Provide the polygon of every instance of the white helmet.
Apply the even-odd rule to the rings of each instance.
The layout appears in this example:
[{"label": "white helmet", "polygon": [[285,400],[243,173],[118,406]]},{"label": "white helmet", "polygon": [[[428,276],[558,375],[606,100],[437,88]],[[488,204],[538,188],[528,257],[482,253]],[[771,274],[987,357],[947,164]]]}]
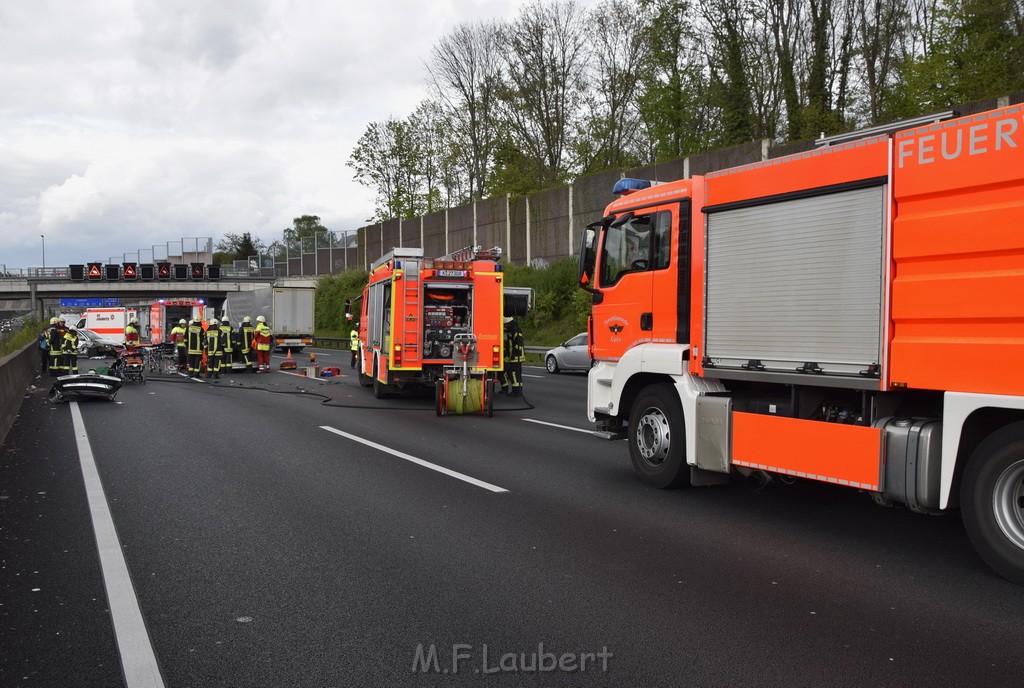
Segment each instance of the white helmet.
[{"label": "white helmet", "polygon": [[51,325],[55,325],[58,323],[58,319],[55,315],[54,317],[51,317],[50,322]]},{"label": "white helmet", "polygon": [[133,316],[130,319],[129,323],[132,324],[138,324],[138,320],[137,317]]},{"label": "white helmet", "polygon": [[181,318],[178,324],[181,325],[186,325],[187,323],[187,321],[183,318]]},{"label": "white helmet", "polygon": [[244,323],[251,323],[251,319],[250,316],[245,316],[242,321]]},{"label": "white helmet", "polygon": [[215,326],[219,324],[218,320],[216,318],[212,318],[209,323],[211,326]]},{"label": "white helmet", "polygon": [[265,316],[261,315],[257,317],[257,322],[264,323],[266,322],[266,320]]}]

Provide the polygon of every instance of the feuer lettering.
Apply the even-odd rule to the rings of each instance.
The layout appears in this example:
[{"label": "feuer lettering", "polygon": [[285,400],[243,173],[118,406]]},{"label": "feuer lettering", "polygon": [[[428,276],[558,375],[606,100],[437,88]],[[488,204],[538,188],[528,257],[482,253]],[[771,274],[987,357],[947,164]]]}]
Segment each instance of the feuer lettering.
[{"label": "feuer lettering", "polygon": [[[953,130],[942,131],[939,135],[931,133],[914,138],[907,138],[899,141],[897,153],[899,168],[904,168],[909,162],[925,165],[935,162],[937,158],[935,154],[937,149],[944,160],[954,160],[961,156],[964,151],[964,127]],[[1019,147],[1019,139],[1022,130],[1021,121],[1013,117],[1006,117],[1000,120],[983,122],[967,127],[967,152],[970,156],[986,154],[990,152]]]}]

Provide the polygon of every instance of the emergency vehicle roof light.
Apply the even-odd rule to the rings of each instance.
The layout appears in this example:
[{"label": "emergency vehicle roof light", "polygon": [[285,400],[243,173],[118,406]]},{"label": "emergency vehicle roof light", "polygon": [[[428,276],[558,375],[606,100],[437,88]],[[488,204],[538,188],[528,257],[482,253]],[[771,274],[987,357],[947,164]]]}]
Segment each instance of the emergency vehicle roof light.
[{"label": "emergency vehicle roof light", "polygon": [[613,187],[612,193],[616,195],[627,195],[636,191],[650,188],[652,185],[651,181],[631,178],[622,178],[617,181]]}]

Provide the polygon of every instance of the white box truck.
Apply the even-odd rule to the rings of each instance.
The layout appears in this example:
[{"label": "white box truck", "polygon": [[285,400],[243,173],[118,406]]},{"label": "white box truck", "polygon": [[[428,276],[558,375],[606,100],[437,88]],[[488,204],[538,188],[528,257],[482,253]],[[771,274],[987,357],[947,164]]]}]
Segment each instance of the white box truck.
[{"label": "white box truck", "polygon": [[264,315],[275,337],[275,350],[299,353],[304,347],[313,345],[314,336],[315,288],[307,287],[265,287],[249,291],[242,291],[229,294],[225,301],[223,314],[228,318],[232,326],[237,328],[245,316],[251,317],[254,324],[259,315]]}]

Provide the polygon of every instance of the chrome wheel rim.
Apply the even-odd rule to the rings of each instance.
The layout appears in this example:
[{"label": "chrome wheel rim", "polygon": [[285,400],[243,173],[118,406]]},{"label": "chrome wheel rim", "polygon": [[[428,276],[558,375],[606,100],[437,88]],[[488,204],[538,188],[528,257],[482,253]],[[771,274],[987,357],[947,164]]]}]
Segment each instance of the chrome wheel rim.
[{"label": "chrome wheel rim", "polygon": [[636,431],[637,446],[641,456],[645,462],[653,466],[659,466],[664,462],[668,455],[670,444],[670,426],[667,418],[661,410],[655,407],[650,407],[644,411],[639,421]]},{"label": "chrome wheel rim", "polygon": [[997,523],[1006,538],[1014,545],[1020,549],[1024,549],[1024,460],[1019,460],[1005,469],[996,480],[993,492],[993,512]]},{"label": "chrome wheel rim", "polygon": [[553,373],[556,368],[556,360],[552,357],[548,357],[546,361],[546,367],[548,371]]}]

